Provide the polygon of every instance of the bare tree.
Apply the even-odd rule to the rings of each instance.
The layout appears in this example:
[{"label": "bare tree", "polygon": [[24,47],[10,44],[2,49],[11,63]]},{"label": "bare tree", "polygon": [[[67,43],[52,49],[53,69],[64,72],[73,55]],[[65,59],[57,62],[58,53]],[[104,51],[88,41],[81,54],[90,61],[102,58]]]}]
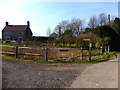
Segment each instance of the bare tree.
[{"label": "bare tree", "polygon": [[100,26],[107,25],[107,21],[108,19],[106,14],[102,13],[99,15],[99,24]]},{"label": "bare tree", "polygon": [[79,33],[83,31],[84,24],[84,20],[80,19],[73,18],[71,21],[72,30],[73,30],[75,35],[79,35]]},{"label": "bare tree", "polygon": [[69,23],[69,21],[68,20],[64,20],[58,24],[60,25],[62,32],[63,32],[68,28],[66,27]]},{"label": "bare tree", "polygon": [[66,29],[69,22],[70,21],[64,20],[58,24],[55,28],[54,30],[58,35],[59,37],[63,32],[64,34],[64,32]]},{"label": "bare tree", "polygon": [[114,22],[114,21],[116,17],[117,16],[111,15],[110,16],[110,23],[113,22]]},{"label": "bare tree", "polygon": [[71,31],[72,29],[72,35],[77,35],[75,36],[79,35],[80,32],[82,32],[84,25],[84,20],[80,19],[73,18],[71,21],[65,20],[64,20],[57,25],[54,30],[58,35],[59,36],[63,34],[67,29],[67,31],[70,30]]},{"label": "bare tree", "polygon": [[58,36],[56,37],[60,37],[63,32],[62,33],[61,26],[59,25],[57,25],[54,30],[55,32]]},{"label": "bare tree", "polygon": [[51,29],[52,28],[48,27],[47,32],[47,33],[48,38],[51,34]]},{"label": "bare tree", "polygon": [[88,25],[90,28],[96,28],[94,27],[98,26],[98,21],[96,16],[91,16],[89,20]]}]

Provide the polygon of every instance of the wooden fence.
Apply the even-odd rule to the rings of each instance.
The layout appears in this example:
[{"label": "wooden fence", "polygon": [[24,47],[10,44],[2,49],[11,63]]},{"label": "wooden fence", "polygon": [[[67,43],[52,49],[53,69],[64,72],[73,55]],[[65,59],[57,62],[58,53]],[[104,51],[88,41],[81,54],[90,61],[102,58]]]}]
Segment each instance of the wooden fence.
[{"label": "wooden fence", "polygon": [[[90,53],[94,50],[83,50],[81,46],[81,48],[42,48],[26,47],[10,46],[6,46],[6,47],[2,49],[2,54],[16,57],[17,58],[21,58],[33,60],[47,60],[45,61],[50,60],[73,60],[71,61],[80,60],[87,59],[87,57],[90,61],[91,59],[92,53]],[[101,49],[99,53],[99,51],[95,54],[93,55],[97,55],[102,54],[102,53]]]}]

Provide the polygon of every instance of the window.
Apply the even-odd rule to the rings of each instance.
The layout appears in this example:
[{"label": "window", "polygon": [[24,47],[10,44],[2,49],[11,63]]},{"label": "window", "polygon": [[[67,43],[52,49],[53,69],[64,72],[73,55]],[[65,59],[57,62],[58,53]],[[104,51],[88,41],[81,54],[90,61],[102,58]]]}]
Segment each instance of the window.
[{"label": "window", "polygon": [[23,37],[18,37],[18,40],[21,41],[23,40]]},{"label": "window", "polygon": [[19,35],[23,35],[24,33],[23,32],[19,32]]},{"label": "window", "polygon": [[5,33],[7,34],[5,35],[11,35],[11,32],[9,31]]}]

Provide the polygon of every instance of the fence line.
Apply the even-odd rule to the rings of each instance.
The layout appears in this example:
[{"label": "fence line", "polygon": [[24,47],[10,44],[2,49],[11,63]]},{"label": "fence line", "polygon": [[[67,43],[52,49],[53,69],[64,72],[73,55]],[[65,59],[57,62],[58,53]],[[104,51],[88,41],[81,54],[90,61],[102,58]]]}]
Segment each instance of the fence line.
[{"label": "fence line", "polygon": [[[62,52],[63,53],[67,53],[67,51],[70,51],[71,53],[71,50],[78,50],[77,53],[78,54],[73,54],[76,56],[73,56],[78,58],[79,56],[79,60],[83,60],[83,57],[87,57],[87,55],[89,59],[90,59],[92,55],[91,56],[91,52],[87,52],[87,54],[84,54],[86,53],[82,51],[84,51],[82,47],[80,48],[41,48],[29,47],[25,47],[11,46],[5,46],[9,48],[16,49],[12,52],[6,51],[8,52],[2,51],[2,54],[16,56],[14,57],[18,58],[22,55],[27,56],[38,56],[40,59],[41,55],[44,59],[45,60],[47,61],[51,53],[52,53],[51,57],[53,54],[53,56],[58,53]],[[63,56],[67,57],[65,58],[70,58],[74,55],[69,55],[66,54],[64,55]],[[103,49],[101,49],[99,53],[97,54],[103,54],[101,53],[102,51],[101,50]],[[38,51],[34,51],[37,50],[42,50],[40,52]],[[61,55],[60,59],[61,57],[63,58],[65,57],[63,57]],[[30,50],[33,50],[33,51],[30,52]],[[29,49],[29,52],[26,51],[28,51]],[[64,56],[66,55],[67,55],[68,56]],[[56,58],[58,57],[53,57]],[[22,50],[22,54],[21,52]],[[57,51],[54,51],[55,50]]]},{"label": "fence line", "polygon": [[[46,61],[48,60],[48,51],[51,51],[51,50],[58,50],[58,51],[62,51],[65,52],[70,50],[80,50],[80,48],[34,48],[34,47],[18,47],[18,46],[5,46],[12,49],[15,49],[14,51],[9,52],[7,51],[7,52],[2,51],[2,54],[9,55],[10,56],[12,55],[12,56],[15,56],[16,58],[19,58],[20,55],[26,55],[26,56],[43,56]],[[34,53],[34,52],[33,53],[24,53],[22,52],[22,53],[20,53],[20,50],[24,50],[25,51],[26,50],[27,51],[27,50],[33,50],[34,51],[34,50],[43,50],[44,52],[42,52],[42,54]],[[26,49],[28,49],[26,50]]]}]

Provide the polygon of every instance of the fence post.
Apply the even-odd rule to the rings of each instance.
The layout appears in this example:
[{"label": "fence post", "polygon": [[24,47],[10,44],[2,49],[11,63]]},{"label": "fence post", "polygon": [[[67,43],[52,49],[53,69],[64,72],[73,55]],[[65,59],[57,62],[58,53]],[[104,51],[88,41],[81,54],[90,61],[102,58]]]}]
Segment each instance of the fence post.
[{"label": "fence post", "polygon": [[16,58],[18,58],[18,44],[16,47]]},{"label": "fence post", "polygon": [[102,59],[102,52],[103,54],[102,50],[103,48],[101,45],[100,50],[100,56]]},{"label": "fence post", "polygon": [[104,53],[102,51],[103,47],[101,45],[100,50],[100,54]]},{"label": "fence post", "polygon": [[83,58],[83,54],[82,47],[81,45],[80,52],[80,60],[84,59]]},{"label": "fence post", "polygon": [[48,48],[45,48],[45,60],[48,61]]},{"label": "fence post", "polygon": [[105,55],[107,52],[107,47],[105,45]]},{"label": "fence post", "polygon": [[110,45],[108,45],[108,54],[110,51]]},{"label": "fence post", "polygon": [[91,53],[92,43],[90,41],[89,46],[89,61],[91,61]]}]

